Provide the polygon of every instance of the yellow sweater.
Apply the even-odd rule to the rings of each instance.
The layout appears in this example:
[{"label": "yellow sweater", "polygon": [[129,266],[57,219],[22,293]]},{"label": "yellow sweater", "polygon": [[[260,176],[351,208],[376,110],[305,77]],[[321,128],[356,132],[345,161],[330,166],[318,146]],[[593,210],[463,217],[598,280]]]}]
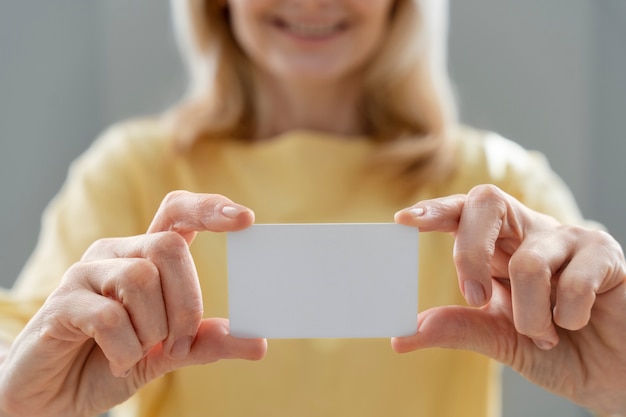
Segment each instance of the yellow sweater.
[{"label": "yellow sweater", "polygon": [[[57,284],[66,269],[75,262],[93,241],[104,236],[124,236],[144,233],[164,194],[175,189],[222,194],[253,209],[258,223],[319,222],[392,222],[394,212],[421,199],[465,192],[478,183],[494,183],[533,208],[548,213],[567,223],[582,220],[569,192],[540,155],[533,154],[496,135],[459,128],[455,136],[458,170],[448,181],[437,186],[424,187],[398,200],[385,182],[363,176],[376,145],[365,139],[349,139],[307,131],[294,131],[255,145],[231,141],[197,147],[190,155],[172,156],[168,149],[169,137],[157,121],[141,120],[118,126],[105,133],[71,168],[67,182],[46,211],[39,244],[13,289],[0,295],[0,328],[5,337],[11,338]],[[435,349],[403,355],[394,354],[387,339],[325,339],[321,340],[270,340],[267,357],[259,362],[231,361],[182,369],[149,384],[139,394],[113,412],[114,416],[160,417],[239,416],[289,417],[324,416],[403,416],[472,417],[500,415],[498,367],[485,358],[469,352]],[[463,303],[451,259],[452,239],[448,235],[433,233],[420,236],[419,310],[439,305]],[[203,288],[205,316],[228,317],[225,248],[225,234],[201,233],[191,247]]]}]

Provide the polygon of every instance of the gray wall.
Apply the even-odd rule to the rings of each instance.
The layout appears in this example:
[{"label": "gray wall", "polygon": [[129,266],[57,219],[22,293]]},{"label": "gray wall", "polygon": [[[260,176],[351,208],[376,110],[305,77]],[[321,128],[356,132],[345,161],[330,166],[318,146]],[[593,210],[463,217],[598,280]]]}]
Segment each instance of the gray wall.
[{"label": "gray wall", "polygon": [[96,46],[97,39],[92,30],[96,15],[92,2],[36,2],[27,0],[18,2],[4,2],[0,7],[0,194],[0,262],[3,282],[9,282],[15,277],[33,246],[38,228],[39,216],[43,207],[60,186],[69,162],[86,147],[104,122],[99,98],[101,79],[100,63],[102,59]]},{"label": "gray wall", "polygon": [[[183,91],[184,79],[169,28],[167,3],[146,0],[97,2],[25,0],[0,4],[0,194],[0,261],[3,283],[9,286],[35,244],[40,212],[62,184],[68,164],[110,123],[136,115],[158,112]],[[493,130],[548,155],[555,170],[570,184],[586,215],[604,223],[622,243],[626,243],[626,185],[623,158],[626,153],[623,124],[626,113],[626,54],[623,47],[626,23],[626,4],[621,0],[451,0],[450,62],[462,107],[463,120],[473,125]],[[583,416],[587,413],[538,389],[506,369],[505,374],[505,416]]]}]

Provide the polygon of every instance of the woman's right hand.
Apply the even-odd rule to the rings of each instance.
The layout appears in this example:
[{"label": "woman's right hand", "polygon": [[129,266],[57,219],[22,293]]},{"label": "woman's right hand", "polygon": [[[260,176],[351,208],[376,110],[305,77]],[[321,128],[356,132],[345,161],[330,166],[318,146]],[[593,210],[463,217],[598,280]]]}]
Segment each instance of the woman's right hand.
[{"label": "woman's right hand", "polygon": [[224,358],[261,359],[266,352],[266,341],[262,339],[238,339],[230,336],[227,319],[202,319],[203,306],[199,283],[189,247],[198,231],[224,232],[244,229],[254,223],[254,215],[249,209],[233,203],[223,196],[174,192],[165,197],[146,235],[99,240],[88,249],[83,258],[66,272],[61,283],[14,342],[0,369],[0,413],[11,416],[85,416],[98,414],[127,399],[152,379],[183,366],[210,363]]}]

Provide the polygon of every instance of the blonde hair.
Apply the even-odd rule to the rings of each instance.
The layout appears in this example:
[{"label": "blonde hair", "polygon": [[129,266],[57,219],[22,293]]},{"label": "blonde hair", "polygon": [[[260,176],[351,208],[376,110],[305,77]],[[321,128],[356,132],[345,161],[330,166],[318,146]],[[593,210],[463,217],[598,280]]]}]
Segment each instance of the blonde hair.
[{"label": "blonde hair", "polygon": [[[457,114],[446,66],[447,20],[447,2],[443,0],[396,0],[391,17],[390,29],[377,55],[366,70],[362,111],[373,139],[389,145],[382,147],[380,162],[384,165],[395,166],[395,170],[417,172],[433,164],[443,152],[449,128],[456,123]],[[200,140],[214,140],[222,138],[251,138],[255,128],[255,113],[249,62],[235,40],[228,21],[228,10],[220,0],[171,0],[175,29],[180,48],[189,73],[189,84],[186,96],[169,114],[168,119],[173,130],[177,148],[181,150],[189,149]]]}]

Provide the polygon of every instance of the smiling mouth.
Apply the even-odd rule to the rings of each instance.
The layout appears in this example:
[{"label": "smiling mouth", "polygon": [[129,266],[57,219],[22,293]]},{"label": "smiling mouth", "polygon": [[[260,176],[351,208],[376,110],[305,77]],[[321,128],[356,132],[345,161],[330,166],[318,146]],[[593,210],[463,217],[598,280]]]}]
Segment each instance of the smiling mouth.
[{"label": "smiling mouth", "polygon": [[317,39],[326,38],[335,35],[344,31],[348,26],[346,22],[328,23],[311,23],[289,22],[280,18],[272,19],[272,24],[276,27],[298,37]]}]

